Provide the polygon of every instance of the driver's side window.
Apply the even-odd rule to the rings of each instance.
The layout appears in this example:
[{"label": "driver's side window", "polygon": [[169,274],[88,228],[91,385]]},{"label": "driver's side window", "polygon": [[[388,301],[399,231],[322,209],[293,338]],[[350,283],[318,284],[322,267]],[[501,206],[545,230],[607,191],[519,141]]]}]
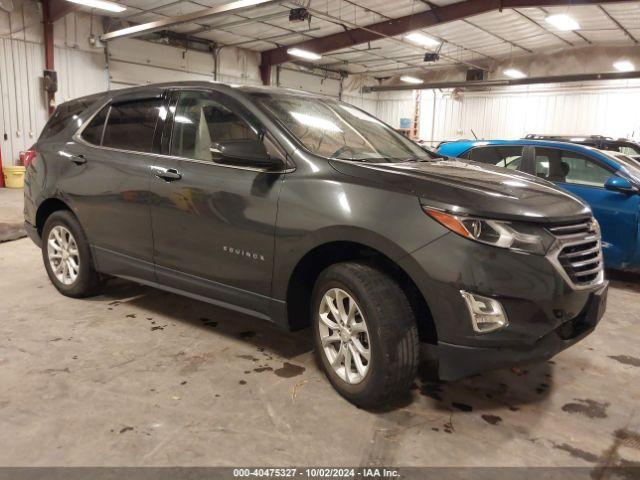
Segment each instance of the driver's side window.
[{"label": "driver's side window", "polygon": [[179,94],[177,106],[175,110],[170,155],[186,158],[207,161],[214,161],[209,147],[213,143],[231,140],[259,140],[259,133],[239,116],[221,103],[213,99],[211,92],[201,91],[184,91]]}]

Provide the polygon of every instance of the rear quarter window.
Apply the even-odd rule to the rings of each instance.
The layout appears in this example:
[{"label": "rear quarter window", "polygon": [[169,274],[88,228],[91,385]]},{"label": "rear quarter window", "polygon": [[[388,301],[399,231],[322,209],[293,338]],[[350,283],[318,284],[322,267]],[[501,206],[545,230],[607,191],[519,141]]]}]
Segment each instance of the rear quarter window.
[{"label": "rear quarter window", "polygon": [[75,101],[67,102],[57,107],[54,113],[45,126],[41,135],[41,139],[44,139],[52,137],[63,131],[71,122],[75,121],[77,122],[76,126],[79,128],[81,124],[80,115],[91,104],[82,100],[77,100]]},{"label": "rear quarter window", "polygon": [[106,106],[95,116],[83,131],[81,137],[86,141],[94,145],[100,146],[102,143],[102,139],[104,128],[104,126],[110,106]]}]

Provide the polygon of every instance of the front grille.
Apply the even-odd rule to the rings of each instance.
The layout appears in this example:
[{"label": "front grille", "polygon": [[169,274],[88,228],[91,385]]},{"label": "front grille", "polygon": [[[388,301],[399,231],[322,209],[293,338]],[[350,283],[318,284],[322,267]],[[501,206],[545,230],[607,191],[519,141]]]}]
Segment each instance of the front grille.
[{"label": "front grille", "polygon": [[559,250],[556,258],[574,285],[581,286],[589,286],[597,282],[601,276],[603,268],[600,234],[594,219],[577,223],[549,226],[548,230],[559,240]]}]

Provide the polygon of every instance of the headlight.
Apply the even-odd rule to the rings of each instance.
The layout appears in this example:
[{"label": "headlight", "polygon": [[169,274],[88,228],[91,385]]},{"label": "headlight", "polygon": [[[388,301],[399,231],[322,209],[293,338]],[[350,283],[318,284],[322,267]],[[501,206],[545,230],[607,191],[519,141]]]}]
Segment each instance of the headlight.
[{"label": "headlight", "polygon": [[554,242],[555,238],[541,227],[525,223],[486,219],[460,215],[455,215],[426,207],[422,208],[432,218],[450,230],[464,237],[483,243],[498,247],[540,255],[545,255],[548,250]]}]

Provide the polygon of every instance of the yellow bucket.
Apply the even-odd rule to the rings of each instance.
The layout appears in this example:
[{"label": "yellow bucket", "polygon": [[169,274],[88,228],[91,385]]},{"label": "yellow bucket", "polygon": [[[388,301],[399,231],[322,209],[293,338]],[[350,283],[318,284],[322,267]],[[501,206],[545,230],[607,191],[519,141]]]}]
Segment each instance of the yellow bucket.
[{"label": "yellow bucket", "polygon": [[23,188],[24,184],[25,168],[24,166],[3,166],[2,171],[3,171],[5,187],[9,188]]}]

